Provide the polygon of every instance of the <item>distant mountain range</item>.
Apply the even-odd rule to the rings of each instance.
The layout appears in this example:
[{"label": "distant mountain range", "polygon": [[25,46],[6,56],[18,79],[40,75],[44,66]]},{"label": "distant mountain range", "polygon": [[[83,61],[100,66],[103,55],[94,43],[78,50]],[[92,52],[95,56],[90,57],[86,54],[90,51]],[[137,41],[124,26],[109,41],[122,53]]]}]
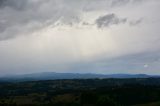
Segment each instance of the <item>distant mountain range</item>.
[{"label": "distant mountain range", "polygon": [[144,78],[159,77],[160,79],[160,76],[156,75],[158,76],[153,75],[141,74],[108,74],[110,75],[102,74],[97,74],[87,73],[83,74],[77,73],[62,73],[48,72],[44,72],[42,73],[35,73],[31,74],[17,75],[13,75],[2,77],[1,76],[0,81],[30,81],[45,80],[49,80],[64,79],[90,79],[97,78],[101,79],[106,78]]}]

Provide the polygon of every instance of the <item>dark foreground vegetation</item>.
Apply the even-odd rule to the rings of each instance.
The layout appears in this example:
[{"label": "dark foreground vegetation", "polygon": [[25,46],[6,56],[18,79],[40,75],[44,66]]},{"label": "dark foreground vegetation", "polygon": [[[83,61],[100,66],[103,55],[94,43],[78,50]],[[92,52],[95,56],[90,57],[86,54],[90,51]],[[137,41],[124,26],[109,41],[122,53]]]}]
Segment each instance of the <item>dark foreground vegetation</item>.
[{"label": "dark foreground vegetation", "polygon": [[139,78],[137,79],[88,79],[56,80],[40,81],[18,82],[0,82],[0,106],[160,106],[160,78]]}]

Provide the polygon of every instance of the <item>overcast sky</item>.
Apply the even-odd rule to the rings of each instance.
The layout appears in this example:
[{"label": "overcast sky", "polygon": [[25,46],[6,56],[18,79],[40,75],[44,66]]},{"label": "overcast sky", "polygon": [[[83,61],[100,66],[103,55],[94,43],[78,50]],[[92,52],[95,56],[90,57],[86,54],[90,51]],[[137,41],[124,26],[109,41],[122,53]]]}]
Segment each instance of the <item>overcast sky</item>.
[{"label": "overcast sky", "polygon": [[123,73],[135,73],[156,74],[160,74],[160,16],[159,12],[160,8],[160,0],[0,0],[0,75],[13,74],[20,74],[40,72],[63,72],[86,73],[102,73],[106,74]]}]

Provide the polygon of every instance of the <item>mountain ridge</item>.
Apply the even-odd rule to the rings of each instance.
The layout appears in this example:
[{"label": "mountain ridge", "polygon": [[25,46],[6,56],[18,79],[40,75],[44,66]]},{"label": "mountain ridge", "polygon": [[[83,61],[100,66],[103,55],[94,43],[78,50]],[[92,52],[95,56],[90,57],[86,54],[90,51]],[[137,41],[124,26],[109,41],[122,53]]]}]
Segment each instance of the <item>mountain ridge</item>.
[{"label": "mountain ridge", "polygon": [[124,73],[118,74],[102,74],[86,73],[64,73],[48,72],[42,72],[40,73],[25,74],[21,75],[13,75],[2,77],[0,77],[0,81],[30,81],[45,80],[50,80],[65,79],[90,79],[97,78],[101,79],[108,78],[151,78],[156,77],[154,78],[160,77],[160,76],[156,75],[139,74],[122,74]]}]

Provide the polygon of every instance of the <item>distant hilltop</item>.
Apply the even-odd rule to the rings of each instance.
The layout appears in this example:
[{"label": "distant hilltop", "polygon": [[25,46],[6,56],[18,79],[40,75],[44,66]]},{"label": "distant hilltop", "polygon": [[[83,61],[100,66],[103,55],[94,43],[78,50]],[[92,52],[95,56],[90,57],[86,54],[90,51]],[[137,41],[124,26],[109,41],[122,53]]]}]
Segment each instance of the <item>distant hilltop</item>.
[{"label": "distant hilltop", "polygon": [[78,73],[64,73],[48,72],[43,72],[41,73],[26,74],[22,75],[13,75],[2,77],[1,76],[0,81],[30,81],[45,80],[49,80],[64,79],[90,79],[97,78],[101,79],[108,78],[153,78],[153,77],[155,78],[160,77],[160,76],[143,74],[100,74],[86,73],[82,74]]}]

